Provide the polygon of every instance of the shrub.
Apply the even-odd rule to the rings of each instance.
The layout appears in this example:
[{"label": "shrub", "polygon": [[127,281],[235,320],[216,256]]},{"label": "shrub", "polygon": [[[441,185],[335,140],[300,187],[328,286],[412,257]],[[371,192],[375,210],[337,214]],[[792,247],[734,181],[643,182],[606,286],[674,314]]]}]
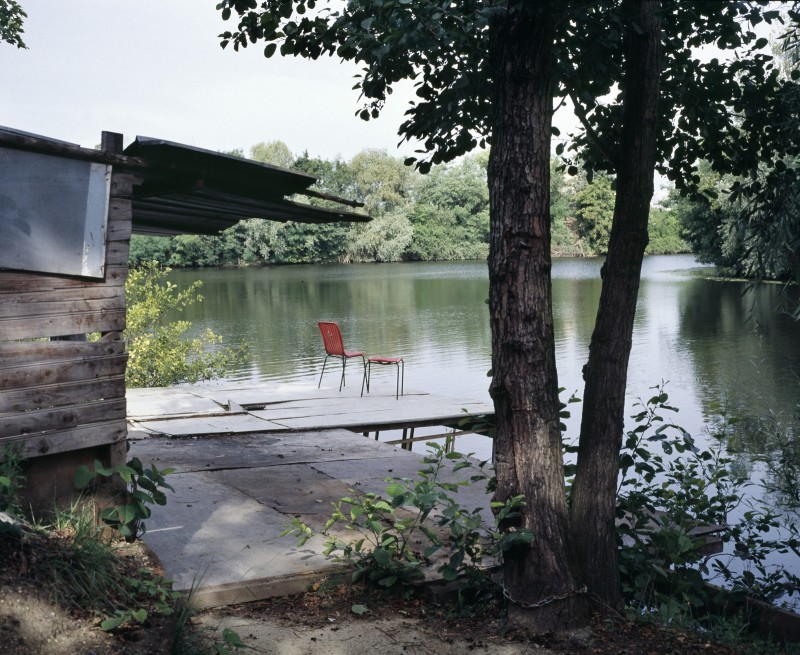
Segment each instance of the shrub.
[{"label": "shrub", "polygon": [[218,348],[223,338],[208,330],[193,339],[186,336],[192,326],[189,321],[167,321],[167,314],[203,300],[198,290],[202,283],[196,280],[188,289],[180,290],[165,278],[172,269],[162,267],[156,262],[150,262],[141,267],[130,271],[125,287],[128,305],[125,338],[128,345],[129,357],[126,374],[126,385],[133,387],[167,386],[182,382],[195,382],[222,376],[245,358],[246,348]]}]

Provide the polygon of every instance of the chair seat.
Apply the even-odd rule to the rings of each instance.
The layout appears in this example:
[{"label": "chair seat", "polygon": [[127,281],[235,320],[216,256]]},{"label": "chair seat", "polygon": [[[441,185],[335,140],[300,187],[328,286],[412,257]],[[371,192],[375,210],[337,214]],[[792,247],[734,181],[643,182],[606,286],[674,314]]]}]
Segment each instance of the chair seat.
[{"label": "chair seat", "polygon": [[343,355],[348,358],[353,357],[362,357],[366,354],[365,353],[360,351],[344,351]]},{"label": "chair seat", "polygon": [[403,361],[402,357],[390,357],[378,356],[368,357],[368,362],[382,364],[395,364]]},{"label": "chair seat", "polygon": [[402,357],[382,356],[372,356],[367,358],[362,385],[362,390],[361,395],[363,396],[365,388],[369,393],[371,372],[371,364],[386,365],[397,365],[396,396],[399,400],[399,395],[403,395],[404,377],[404,361]]}]

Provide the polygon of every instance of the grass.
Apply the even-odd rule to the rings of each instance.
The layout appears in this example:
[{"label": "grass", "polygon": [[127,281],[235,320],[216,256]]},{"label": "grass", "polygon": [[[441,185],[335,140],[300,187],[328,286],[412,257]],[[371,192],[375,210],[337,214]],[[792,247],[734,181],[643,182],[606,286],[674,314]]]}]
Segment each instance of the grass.
[{"label": "grass", "polygon": [[75,610],[104,614],[113,614],[118,610],[135,605],[137,600],[128,582],[126,568],[121,562],[119,553],[110,540],[104,537],[102,530],[95,522],[94,513],[88,505],[76,504],[67,509],[56,512],[51,526],[39,526],[38,531],[47,537],[47,548],[41,552],[40,561],[42,572],[50,587],[54,603]]}]

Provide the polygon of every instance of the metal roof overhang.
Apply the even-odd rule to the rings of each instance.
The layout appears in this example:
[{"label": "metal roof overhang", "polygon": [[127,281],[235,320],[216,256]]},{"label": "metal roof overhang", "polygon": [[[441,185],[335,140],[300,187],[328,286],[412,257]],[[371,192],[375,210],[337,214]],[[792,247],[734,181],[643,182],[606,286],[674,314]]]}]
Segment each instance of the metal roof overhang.
[{"label": "metal roof overhang", "polygon": [[323,208],[286,199],[287,196],[302,194],[356,207],[361,204],[318,193],[309,188],[318,180],[314,176],[221,153],[153,138],[138,137],[124,151],[124,155],[144,161],[144,166],[135,171],[139,183],[133,187],[133,232],[139,234],[164,235],[187,234],[216,234],[243,219],[260,218],[271,220],[316,223],[345,222],[368,222],[372,217],[344,209]]}]

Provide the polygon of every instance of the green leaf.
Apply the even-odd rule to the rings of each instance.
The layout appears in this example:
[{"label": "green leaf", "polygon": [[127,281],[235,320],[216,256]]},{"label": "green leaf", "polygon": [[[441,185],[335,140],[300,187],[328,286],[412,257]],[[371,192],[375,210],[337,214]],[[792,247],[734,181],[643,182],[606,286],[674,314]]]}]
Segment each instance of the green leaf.
[{"label": "green leaf", "polygon": [[238,633],[233,630],[229,628],[225,628],[222,632],[222,636],[223,640],[226,645],[231,646],[235,648],[247,648],[246,644],[242,640]]},{"label": "green leaf", "polygon": [[382,566],[388,565],[391,560],[391,557],[389,552],[383,548],[379,547],[373,551],[372,556],[376,563]]},{"label": "green leaf", "polygon": [[111,631],[115,629],[126,622],[130,617],[126,614],[118,614],[117,616],[106,619],[100,623],[101,629],[105,631]]},{"label": "green leaf", "polygon": [[351,612],[356,615],[361,616],[365,614],[370,611],[365,605],[357,604],[351,605]]},{"label": "green leaf", "polygon": [[133,521],[137,518],[137,511],[134,505],[122,505],[116,507],[117,518],[121,523],[125,524],[129,523]]},{"label": "green leaf", "polygon": [[96,476],[94,472],[89,470],[87,466],[81,465],[76,472],[74,480],[75,487],[79,490],[85,489]]},{"label": "green leaf", "polygon": [[133,619],[135,619],[138,623],[142,624],[147,620],[148,614],[145,609],[139,609],[131,611],[131,615]]}]

